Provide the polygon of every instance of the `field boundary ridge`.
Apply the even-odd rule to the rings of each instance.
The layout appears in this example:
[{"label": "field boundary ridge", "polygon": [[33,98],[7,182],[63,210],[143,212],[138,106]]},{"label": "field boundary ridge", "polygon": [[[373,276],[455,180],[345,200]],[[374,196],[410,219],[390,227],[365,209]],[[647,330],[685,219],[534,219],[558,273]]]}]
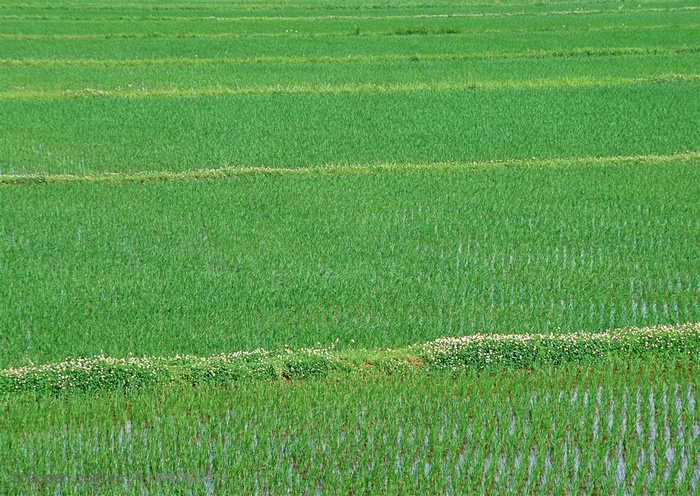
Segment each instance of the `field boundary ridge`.
[{"label": "field boundary ridge", "polygon": [[[161,14],[170,10],[179,10],[178,6],[171,7],[158,5],[156,9],[151,6],[142,6],[138,4],[129,5],[130,9],[150,14],[140,18],[133,15],[103,15],[99,16],[55,15],[46,14],[45,10],[54,6],[50,4],[20,5],[24,8],[31,8],[40,12],[36,14],[1,14],[0,20],[74,21],[191,21],[209,21],[239,23],[254,21],[318,21],[337,20],[341,21],[388,20],[490,18],[570,16],[610,14],[621,14],[621,8],[583,8],[537,11],[519,10],[496,12],[465,12],[397,14],[365,14],[285,15],[240,15],[240,10],[228,16],[218,15],[204,15],[182,16],[165,15]],[[676,7],[633,7],[625,10],[623,14],[655,13],[697,11],[700,7],[692,5],[684,5]],[[106,12],[110,9],[98,5],[89,10]],[[411,9],[416,7],[410,5],[405,8]],[[155,11],[160,15],[153,15]]]},{"label": "field boundary ridge", "polygon": [[56,90],[37,90],[27,89],[0,91],[0,101],[25,101],[100,98],[128,99],[168,98],[256,97],[276,95],[335,95],[358,94],[398,94],[403,93],[489,91],[599,88],[638,85],[678,83],[700,83],[700,74],[667,73],[648,77],[572,77],[549,79],[472,81],[456,82],[380,84],[374,83],[342,84],[305,84],[285,86],[273,86],[229,87],[225,86],[194,88],[154,88],[138,87],[110,89],[91,88]]},{"label": "field boundary ridge", "polygon": [[477,334],[463,337],[445,338],[395,349],[364,349],[336,350],[335,344],[328,348],[304,348],[293,350],[286,347],[275,351],[261,349],[209,356],[176,355],[171,357],[142,357],[112,358],[101,355],[90,358],[76,358],[57,363],[0,369],[0,395],[27,392],[56,394],[76,391],[137,390],[177,383],[196,386],[206,384],[223,386],[244,380],[300,380],[323,377],[331,373],[347,373],[379,370],[392,372],[409,369],[432,371],[457,371],[466,369],[507,368],[530,368],[568,363],[601,362],[618,359],[652,357],[657,360],[700,357],[700,322],[676,325],[659,325],[651,327],[617,329],[600,333],[583,332],[555,334]]},{"label": "field boundary ridge", "polygon": [[638,164],[642,165],[684,163],[700,161],[700,151],[689,151],[681,153],[662,155],[643,155],[555,158],[534,158],[462,162],[430,162],[410,164],[394,163],[387,163],[371,165],[337,165],[332,164],[306,167],[266,167],[226,166],[219,168],[209,168],[184,171],[142,171],[130,173],[109,172],[94,174],[49,174],[41,173],[19,174],[0,174],[0,185],[59,184],[114,184],[212,180],[254,176],[331,176],[369,174],[388,172],[406,172],[440,170],[463,170],[505,167],[558,167],[591,165],[596,166],[627,165]]},{"label": "field boundary ridge", "polygon": [[432,53],[368,55],[273,56],[269,55],[250,57],[179,57],[120,59],[69,58],[38,59],[32,58],[16,59],[0,58],[0,68],[31,67],[98,67],[102,68],[127,67],[199,66],[218,65],[303,64],[338,64],[343,63],[368,64],[390,62],[398,63],[405,62],[440,62],[490,60],[517,60],[578,57],[585,58],[595,57],[644,56],[694,54],[700,53],[700,45],[686,45],[675,47],[611,47],[603,48],[587,47],[545,50],[531,50],[520,52],[506,52],[500,51],[465,53]]}]

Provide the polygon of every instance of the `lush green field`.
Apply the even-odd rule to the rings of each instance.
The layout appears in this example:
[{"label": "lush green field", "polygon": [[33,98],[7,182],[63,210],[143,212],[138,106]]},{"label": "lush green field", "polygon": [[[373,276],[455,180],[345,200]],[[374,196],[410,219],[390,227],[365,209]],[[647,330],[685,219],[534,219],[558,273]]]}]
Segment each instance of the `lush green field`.
[{"label": "lush green field", "polygon": [[74,100],[16,100],[0,102],[7,131],[0,136],[2,169],[3,173],[100,173],[108,171],[177,170],[218,167],[225,165],[292,167],[327,164],[355,164],[443,162],[543,157],[580,157],[622,155],[671,154],[700,149],[697,124],[700,113],[699,81],[639,83],[609,87],[426,91],[392,92],[371,91],[346,94],[287,94],[128,99],[99,97]]},{"label": "lush green field", "polygon": [[72,493],[76,494],[483,493],[687,494],[700,492],[697,348],[700,320],[700,6],[688,0],[617,2],[432,0],[412,1],[326,0],[220,2],[174,1],[0,0],[0,488],[0,494]]},{"label": "lush green field", "polygon": [[415,373],[396,375],[372,374],[293,383],[243,383],[229,389],[166,389],[156,394],[108,395],[80,395],[37,403],[32,394],[0,399],[0,449],[5,454],[0,480],[13,494],[21,491],[56,492],[58,487],[73,494],[140,494],[144,491],[169,494],[312,493],[354,494],[597,493],[693,494],[700,483],[700,413],[696,364],[683,360],[665,366],[635,360],[602,366],[549,368],[529,372],[514,370],[480,374],[466,372],[455,375]]},{"label": "lush green field", "polygon": [[29,4],[0,7],[0,114],[0,174],[25,174],[33,172],[90,174],[114,171],[185,170],[230,166],[300,167],[313,165],[398,163],[681,153],[700,149],[698,92],[700,88],[700,45],[696,35],[700,21],[697,5],[681,2],[648,2],[631,7],[602,3],[584,8],[576,4],[550,3],[534,6],[516,2],[493,7],[436,2],[423,5],[303,4],[287,5],[96,5],[79,3],[45,10]]},{"label": "lush green field", "polygon": [[430,90],[558,88],[610,86],[677,78],[697,79],[698,54],[692,53],[642,53],[612,57],[593,57],[574,53],[570,56],[491,58],[428,60],[413,61],[397,58],[391,61],[373,60],[359,62],[328,61],[292,63],[282,60],[253,63],[213,63],[206,65],[191,63],[119,65],[118,61],[88,65],[63,66],[59,72],[53,65],[30,64],[5,67],[0,85],[0,96],[3,100],[39,98],[54,99],[95,95],[119,97],[177,96],[236,95],[266,95],[284,93],[324,94],[333,93],[368,93],[372,91],[407,93]]},{"label": "lush green field", "polygon": [[700,321],[700,201],[700,171],[695,160],[665,164],[626,163],[611,165],[481,167],[358,172],[354,174],[320,173],[245,176],[228,180],[135,184],[84,184],[4,186],[3,203],[0,323],[7,331],[0,356],[2,366],[61,360],[68,356],[195,353],[206,354],[261,347],[331,345],[336,339],[366,347],[399,346],[444,336],[487,333],[601,331],[609,328]]}]

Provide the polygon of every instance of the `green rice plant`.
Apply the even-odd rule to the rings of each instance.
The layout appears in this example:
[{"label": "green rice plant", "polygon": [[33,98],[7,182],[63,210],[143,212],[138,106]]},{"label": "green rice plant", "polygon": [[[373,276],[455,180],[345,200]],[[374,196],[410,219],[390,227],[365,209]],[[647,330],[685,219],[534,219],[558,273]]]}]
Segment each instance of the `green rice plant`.
[{"label": "green rice plant", "polygon": [[34,38],[42,36],[54,39],[135,38],[153,39],[158,38],[243,38],[259,36],[304,37],[312,34],[317,37],[383,35],[415,36],[438,35],[451,35],[499,32],[509,33],[527,32],[590,31],[658,29],[666,25],[686,25],[693,23],[680,1],[674,5],[656,6],[636,6],[623,10],[604,8],[591,11],[564,9],[552,6],[541,8],[531,6],[525,11],[507,7],[499,12],[488,13],[489,6],[481,6],[480,13],[468,13],[469,5],[458,8],[421,6],[360,11],[350,9],[342,15],[338,15],[338,9],[280,12],[280,5],[260,10],[253,16],[249,10],[223,5],[213,11],[210,7],[192,6],[180,12],[169,10],[168,15],[155,16],[153,10],[114,8],[82,11],[72,6],[70,16],[53,15],[31,16],[37,11],[16,6],[11,16],[7,7],[3,8],[4,15],[0,22],[5,37]]},{"label": "green rice plant", "polygon": [[698,487],[697,327],[700,311],[698,248],[697,6],[688,0],[650,1],[639,4],[508,1],[489,4],[451,0],[370,3],[366,0],[228,3],[63,1],[50,5],[32,0],[0,4],[0,410],[0,494],[276,493],[695,493]]},{"label": "green rice plant", "polygon": [[0,100],[0,108],[4,116],[0,141],[0,164],[2,174],[91,174],[112,172],[175,171],[229,167],[249,167],[292,168],[324,165],[403,164],[545,158],[558,158],[675,154],[698,150],[697,136],[691,132],[699,111],[692,97],[697,91],[698,81],[650,81],[619,86],[570,88],[510,88],[476,91],[463,87],[434,92],[431,87],[405,93],[382,92],[237,95],[210,95],[168,98],[90,98],[55,100]]},{"label": "green rice plant", "polygon": [[[222,181],[133,184],[85,184],[4,186],[0,187],[2,263],[0,267],[0,325],[7,330],[0,356],[1,367],[46,363],[102,354],[115,357],[191,354],[204,356],[240,350],[324,347],[339,339],[339,347],[399,347],[442,337],[484,334],[599,332],[609,328],[699,321],[697,253],[697,167],[694,161],[659,164],[630,161],[570,166],[561,161],[542,168],[525,164],[387,171],[371,168],[352,173],[313,171],[278,176],[251,174]],[[553,340],[537,350],[536,360],[558,352]]]},{"label": "green rice plant", "polygon": [[659,79],[680,80],[697,76],[698,53],[611,54],[607,56],[594,57],[573,53],[567,57],[524,57],[441,60],[424,60],[417,64],[409,60],[368,60],[362,63],[347,64],[341,61],[285,63],[261,60],[257,63],[212,63],[205,67],[187,64],[114,66],[103,64],[92,66],[81,65],[61,67],[60,72],[50,65],[0,65],[0,100],[112,97],[126,99],[132,98],[255,95],[310,93],[414,93],[424,89],[433,91],[532,88],[582,87],[632,84]]},{"label": "green rice plant", "polygon": [[691,132],[699,110],[691,97],[697,90],[697,81],[661,82],[607,87],[516,89],[432,91],[401,93],[235,95],[132,99],[112,98],[23,101],[0,100],[3,115],[0,160],[3,174],[40,172],[54,174],[69,173],[81,175],[110,172],[181,171],[232,166],[286,168],[324,165],[405,164],[543,158],[674,154],[697,150],[697,137]]},{"label": "green rice plant", "polygon": [[[424,21],[422,27],[409,26],[404,18],[382,22],[375,32],[360,36],[352,35],[354,22],[306,20],[298,20],[302,33],[279,32],[290,21],[254,23],[248,26],[235,23],[224,28],[225,36],[211,36],[222,29],[221,22],[199,23],[200,31],[210,36],[183,36],[182,26],[174,22],[149,21],[139,29],[139,23],[132,23],[131,33],[118,23],[94,23],[98,30],[115,32],[113,36],[84,37],[80,31],[86,23],[61,22],[60,28],[33,20],[30,30],[42,34],[60,30],[77,36],[43,36],[5,37],[0,52],[0,60],[123,60],[130,59],[174,61],[178,59],[246,58],[254,54],[258,57],[322,57],[375,56],[385,54],[419,57],[426,55],[487,54],[494,55],[516,53],[520,51],[580,50],[594,54],[617,48],[634,48],[663,49],[698,45],[693,35],[698,23],[681,11],[656,12],[656,20],[644,11],[639,14],[647,19],[630,28],[618,27],[612,21],[620,21],[625,17],[618,15],[597,18],[598,25],[567,29],[555,22],[563,18],[551,18],[539,27],[509,29],[500,18],[491,30],[482,21],[480,29],[469,29],[465,26],[460,33],[448,32],[461,29],[452,21],[438,18]],[[16,32],[27,28],[13,19],[7,31]],[[259,31],[251,35],[235,36],[236,27]],[[171,32],[170,36],[156,32],[161,26]],[[197,25],[190,22],[187,26],[197,34]],[[340,36],[331,30],[345,31]],[[668,20],[664,21],[662,14],[667,14]]]}]

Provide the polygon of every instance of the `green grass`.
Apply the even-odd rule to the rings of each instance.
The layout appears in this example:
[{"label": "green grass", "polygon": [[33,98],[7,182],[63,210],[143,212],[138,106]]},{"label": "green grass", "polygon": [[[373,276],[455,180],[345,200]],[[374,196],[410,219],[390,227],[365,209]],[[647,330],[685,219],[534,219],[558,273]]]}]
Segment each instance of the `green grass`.
[{"label": "green grass", "polygon": [[351,10],[342,13],[335,11],[307,11],[305,16],[298,12],[257,12],[232,10],[183,12],[138,10],[126,12],[114,9],[98,12],[72,13],[69,17],[45,9],[39,21],[37,9],[13,14],[5,13],[0,22],[5,40],[15,37],[94,38],[140,37],[145,38],[221,37],[225,38],[267,36],[355,36],[384,35],[391,36],[458,35],[491,32],[526,32],[581,31],[594,32],[606,30],[652,30],[673,26],[692,26],[698,22],[689,11],[678,5],[664,8],[663,16],[647,7],[602,11],[591,9],[586,13],[576,13],[575,9],[561,10],[557,7],[530,12],[519,9],[507,9],[500,13],[453,11],[449,9],[407,8],[359,12]]},{"label": "green grass", "polygon": [[[31,4],[5,6],[0,53],[0,111],[6,117],[0,126],[0,174],[85,173],[216,168],[227,165],[280,167],[393,162],[403,163],[682,153],[698,150],[698,71],[697,16],[692,2],[653,2],[624,7],[603,2],[582,10],[580,5],[554,2],[535,6],[516,2],[494,6],[442,3],[414,5],[304,4],[289,5],[86,5],[79,3],[42,10]],[[76,101],[55,101],[73,97],[89,97]]]},{"label": "green grass", "polygon": [[119,66],[101,65],[62,67],[60,71],[51,66],[31,65],[0,68],[3,75],[0,85],[0,99],[64,98],[74,96],[96,94],[127,97],[146,97],[161,94],[172,96],[204,96],[208,93],[225,92],[251,93],[316,92],[346,92],[372,85],[379,89],[397,87],[440,90],[464,87],[475,89],[526,87],[529,83],[532,87],[605,86],[617,81],[618,85],[661,77],[698,77],[699,53],[672,53],[668,54],[645,54],[591,57],[585,55],[562,57],[449,60],[420,60],[368,61],[363,63],[321,62],[292,63],[280,62],[254,63],[211,63],[204,70],[200,64],[180,64]]},{"label": "green grass", "polygon": [[[318,40],[313,36],[280,36],[246,37],[233,39],[207,38],[145,38],[47,39],[4,39],[0,51],[0,59],[21,60],[25,59],[86,60],[177,58],[197,58],[281,56],[305,58],[316,57],[381,56],[385,55],[402,56],[424,55],[477,56],[484,53],[495,54],[511,54],[527,51],[565,50],[578,49],[607,50],[619,48],[666,49],[687,45],[697,47],[697,23],[687,26],[661,27],[650,30],[610,30],[591,33],[586,31],[530,32],[526,31],[506,32],[493,31],[459,34],[427,34],[419,36],[389,36],[380,34],[363,36],[329,36]],[[55,51],[57,46],[61,48],[60,52]]]},{"label": "green grass", "polygon": [[328,345],[338,339],[365,347],[399,346],[441,337],[476,333],[565,332],[700,321],[698,174],[698,161],[658,164],[652,162],[547,167],[494,165],[472,168],[372,170],[352,174],[313,172],[242,176],[227,180],[167,183],[31,185],[0,188],[3,211],[0,277],[0,324],[4,329],[1,366],[62,360],[70,356],[195,353],[201,355],[262,347]]},{"label": "green grass", "polygon": [[309,17],[360,18],[371,21],[376,18],[406,16],[418,17],[424,15],[486,18],[512,16],[519,17],[557,15],[578,16],[615,14],[623,16],[647,12],[668,12],[680,9],[695,9],[696,5],[690,0],[646,1],[625,5],[622,10],[618,2],[597,2],[591,5],[583,5],[579,2],[565,1],[525,1],[519,0],[494,3],[486,1],[459,1],[451,0],[403,2],[399,3],[388,1],[369,3],[365,0],[351,1],[305,1],[299,2],[272,3],[264,1],[237,3],[170,1],[166,3],[159,2],[120,3],[114,2],[64,1],[59,4],[40,1],[9,3],[0,6],[0,15],[9,20],[26,18],[38,20],[116,20],[125,18],[133,21],[153,19],[227,19],[243,21],[286,18],[302,20]]},{"label": "green grass", "polygon": [[657,82],[605,87],[386,92],[363,91],[345,94],[281,94],[138,99],[96,98],[72,100],[0,101],[0,110],[6,117],[1,124],[0,157],[2,173],[89,173],[149,170],[183,170],[237,166],[296,167],[329,164],[365,164],[501,160],[506,159],[609,156],[681,153],[700,149],[700,136],[695,125],[700,115],[700,102],[695,97],[700,87],[699,81]]},{"label": "green grass", "polygon": [[700,9],[690,0],[615,2],[439,0],[156,1],[6,0],[0,11],[0,494],[346,493],[391,494],[691,494],[700,492],[697,332],[700,315],[700,42]]},{"label": "green grass", "polygon": [[80,395],[49,399],[27,394],[0,398],[0,448],[5,454],[0,484],[10,492],[27,491],[54,492],[59,482],[76,494],[104,492],[135,494],[141,491],[252,492],[339,492],[444,493],[560,491],[587,492],[618,490],[695,492],[698,482],[698,377],[692,361],[682,360],[662,365],[650,360],[627,360],[601,366],[547,367],[532,371],[464,372],[454,375],[414,373],[357,375],[294,383],[243,383],[227,389],[169,387],[154,393]]}]

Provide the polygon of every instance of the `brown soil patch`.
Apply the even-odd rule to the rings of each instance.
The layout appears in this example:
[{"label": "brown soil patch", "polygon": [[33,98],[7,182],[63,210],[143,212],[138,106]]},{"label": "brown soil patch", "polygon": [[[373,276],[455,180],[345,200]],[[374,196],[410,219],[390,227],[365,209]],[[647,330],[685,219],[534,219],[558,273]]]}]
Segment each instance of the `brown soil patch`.
[{"label": "brown soil patch", "polygon": [[425,366],[424,365],[424,363],[422,359],[416,356],[412,356],[408,358],[407,359],[407,363],[412,366],[419,367]]}]

